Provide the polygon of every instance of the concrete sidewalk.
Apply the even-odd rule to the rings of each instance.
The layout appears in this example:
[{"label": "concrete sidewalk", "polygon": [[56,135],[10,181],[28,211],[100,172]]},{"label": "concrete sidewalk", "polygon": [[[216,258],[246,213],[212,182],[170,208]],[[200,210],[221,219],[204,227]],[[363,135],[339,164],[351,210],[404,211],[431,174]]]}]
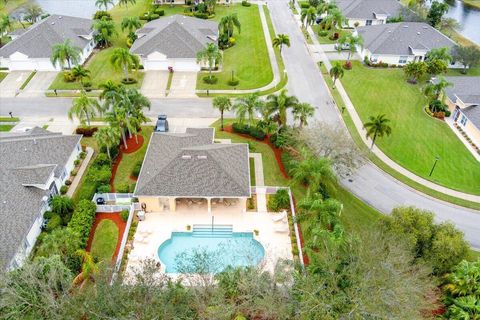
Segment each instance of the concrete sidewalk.
[{"label": "concrete sidewalk", "polygon": [[69,188],[66,194],[67,196],[72,197],[78,186],[80,182],[93,155],[94,151],[91,147],[87,147],[86,150],[86,156],[81,165]]}]

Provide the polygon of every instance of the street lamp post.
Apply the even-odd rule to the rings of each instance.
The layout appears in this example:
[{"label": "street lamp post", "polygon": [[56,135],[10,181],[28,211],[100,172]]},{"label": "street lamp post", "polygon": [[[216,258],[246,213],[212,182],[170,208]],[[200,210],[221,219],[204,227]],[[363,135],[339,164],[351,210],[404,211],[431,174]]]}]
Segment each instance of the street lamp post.
[{"label": "street lamp post", "polygon": [[429,177],[432,176],[434,170],[438,161],[439,159],[440,161],[440,157],[438,156],[436,156],[435,159],[435,161],[429,174]]}]

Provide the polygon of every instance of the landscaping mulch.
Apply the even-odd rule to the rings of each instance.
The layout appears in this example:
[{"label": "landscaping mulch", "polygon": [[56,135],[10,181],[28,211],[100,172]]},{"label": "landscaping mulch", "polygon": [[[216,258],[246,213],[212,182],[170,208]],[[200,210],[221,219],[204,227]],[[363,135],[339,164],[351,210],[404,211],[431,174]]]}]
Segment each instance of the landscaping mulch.
[{"label": "landscaping mulch", "polygon": [[86,252],[90,252],[91,247],[95,232],[98,225],[101,221],[106,219],[110,220],[114,222],[118,228],[119,232],[115,251],[112,257],[112,262],[116,261],[122,240],[123,235],[126,227],[126,223],[121,219],[119,211],[112,213],[97,213],[95,217],[95,221],[94,222],[87,243]]},{"label": "landscaping mulch", "polygon": [[114,183],[116,173],[119,165],[122,159],[122,157],[123,153],[128,154],[138,151],[143,145],[144,141],[144,137],[140,134],[137,135],[138,141],[138,145],[136,141],[135,135],[131,135],[133,136],[131,138],[127,138],[126,143],[127,141],[127,148],[125,148],[123,141],[122,139],[120,147],[119,152],[113,164],[112,165],[112,176],[110,180],[110,186],[111,192],[115,192]]},{"label": "landscaping mulch", "polygon": [[[286,171],[281,158],[283,150],[274,146],[270,141],[270,137],[271,136],[267,135],[264,140],[257,140],[246,134],[240,134],[233,131],[232,125],[224,126],[224,131],[230,133],[244,137],[253,140],[267,144],[271,149],[274,153],[277,164],[280,170],[286,179],[290,179]],[[309,265],[309,258],[304,249],[305,245],[303,235],[301,228],[299,224],[297,224],[299,233],[300,242],[303,254],[303,257],[305,265]],[[292,195],[294,208],[296,209],[296,202],[294,197],[292,193]]]}]

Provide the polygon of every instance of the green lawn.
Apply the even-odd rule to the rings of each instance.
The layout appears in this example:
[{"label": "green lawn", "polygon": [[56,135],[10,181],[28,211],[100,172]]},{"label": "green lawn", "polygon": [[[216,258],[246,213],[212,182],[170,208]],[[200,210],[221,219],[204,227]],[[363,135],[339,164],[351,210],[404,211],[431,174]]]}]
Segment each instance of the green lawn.
[{"label": "green lawn", "polygon": [[114,183],[114,187],[117,188],[121,185],[126,184],[132,186],[132,191],[135,181],[130,178],[133,169],[137,162],[143,162],[144,157],[148,146],[152,131],[153,131],[153,127],[142,127],[142,135],[144,138],[144,142],[141,148],[135,152],[130,154],[123,154],[122,159],[119,165],[115,176]]},{"label": "green lawn", "polygon": [[4,0],[0,1],[0,13],[1,15],[6,14],[8,14],[17,8],[27,3],[29,1],[27,0]]},{"label": "green lawn", "polygon": [[7,132],[11,130],[15,125],[0,125],[0,132]]},{"label": "green lawn", "polygon": [[259,13],[259,9],[257,5],[253,5],[250,7],[244,7],[239,4],[228,6],[217,6],[214,20],[218,21],[227,14],[236,13],[241,24],[241,34],[236,29],[233,36],[236,40],[236,45],[224,51],[223,60],[223,70],[214,74],[218,77],[218,82],[214,85],[209,85],[203,82],[203,78],[209,72],[199,72],[197,78],[197,89],[234,89],[226,83],[231,79],[233,71],[236,78],[240,81],[236,88],[239,89],[252,89],[259,88],[268,84],[273,80],[273,73],[271,67],[266,44]]},{"label": "green lawn", "polygon": [[333,44],[337,42],[337,40],[330,40],[329,37],[335,33],[339,33],[339,38],[346,34],[351,34],[353,30],[347,29],[339,29],[327,30],[328,33],[327,36],[322,37],[317,33],[321,30],[320,26],[315,24],[315,25],[311,26],[320,44]]},{"label": "green lawn", "polygon": [[[370,227],[380,217],[381,213],[364,203],[346,190],[337,185],[334,190],[329,191],[332,196],[342,202],[344,207],[341,218],[344,223],[347,230],[351,230],[359,232],[366,228]],[[234,142],[241,143],[245,143],[249,142],[253,148],[252,152],[261,153],[263,162],[265,183],[268,186],[290,186],[290,181],[284,177],[277,164],[274,153],[267,144],[251,139],[239,136],[235,134],[220,131],[220,120],[211,125],[215,127],[216,133],[215,137],[219,139],[230,139]],[[296,186],[292,186],[292,191],[295,197],[296,201],[298,201],[305,196],[306,190],[302,187]],[[302,233],[307,237],[306,230],[308,229],[309,221],[305,220],[301,222]],[[226,119],[225,123],[229,124],[235,121],[232,119]]]},{"label": "green lawn", "polygon": [[255,166],[255,162],[253,158],[249,158],[250,170],[250,182],[251,186],[256,186]]},{"label": "green lawn", "polygon": [[447,76],[480,76],[480,66],[475,67],[470,69],[468,69],[466,74],[463,74],[461,71],[464,69],[448,69],[447,74]]},{"label": "green lawn", "polygon": [[[391,121],[392,133],[390,137],[377,140],[378,145],[388,156],[407,169],[424,178],[453,189],[474,194],[480,194],[480,165],[454,134],[446,124],[438,120],[431,118],[422,111],[427,101],[420,91],[420,85],[412,85],[405,82],[402,69],[374,69],[366,68],[358,62],[354,62],[353,70],[345,72],[345,77],[341,80],[345,87],[362,120],[367,121],[370,115],[386,114]],[[441,158],[432,177],[428,176],[436,155]]]},{"label": "green lawn", "polygon": [[19,122],[20,120],[20,118],[16,117],[0,117],[0,122]]},{"label": "green lawn", "polygon": [[88,180],[86,178],[89,169],[99,152],[99,148],[96,141],[93,137],[83,137],[81,140],[81,145],[84,146],[90,147],[94,150],[94,154],[88,165],[72,198],[75,203],[79,201],[84,199],[91,200],[96,191],[96,185]]},{"label": "green lawn", "polygon": [[112,261],[111,260],[115,251],[118,239],[119,230],[117,226],[113,221],[105,219],[100,222],[96,228],[92,243],[90,252],[92,256],[100,262],[103,261],[108,263]]},{"label": "green lawn", "polygon": [[9,74],[7,72],[0,72],[0,82]]}]

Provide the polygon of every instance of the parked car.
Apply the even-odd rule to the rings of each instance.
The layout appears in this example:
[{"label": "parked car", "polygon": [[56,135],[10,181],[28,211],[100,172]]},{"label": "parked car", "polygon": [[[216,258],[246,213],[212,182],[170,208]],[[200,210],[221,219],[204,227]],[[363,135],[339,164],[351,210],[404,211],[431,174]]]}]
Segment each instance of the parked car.
[{"label": "parked car", "polygon": [[348,50],[350,49],[350,45],[347,43],[339,44],[341,43],[336,43],[334,46],[335,50]]},{"label": "parked car", "polygon": [[155,132],[167,132],[169,131],[169,127],[167,117],[166,115],[162,114],[163,115],[159,115],[156,123]]}]

